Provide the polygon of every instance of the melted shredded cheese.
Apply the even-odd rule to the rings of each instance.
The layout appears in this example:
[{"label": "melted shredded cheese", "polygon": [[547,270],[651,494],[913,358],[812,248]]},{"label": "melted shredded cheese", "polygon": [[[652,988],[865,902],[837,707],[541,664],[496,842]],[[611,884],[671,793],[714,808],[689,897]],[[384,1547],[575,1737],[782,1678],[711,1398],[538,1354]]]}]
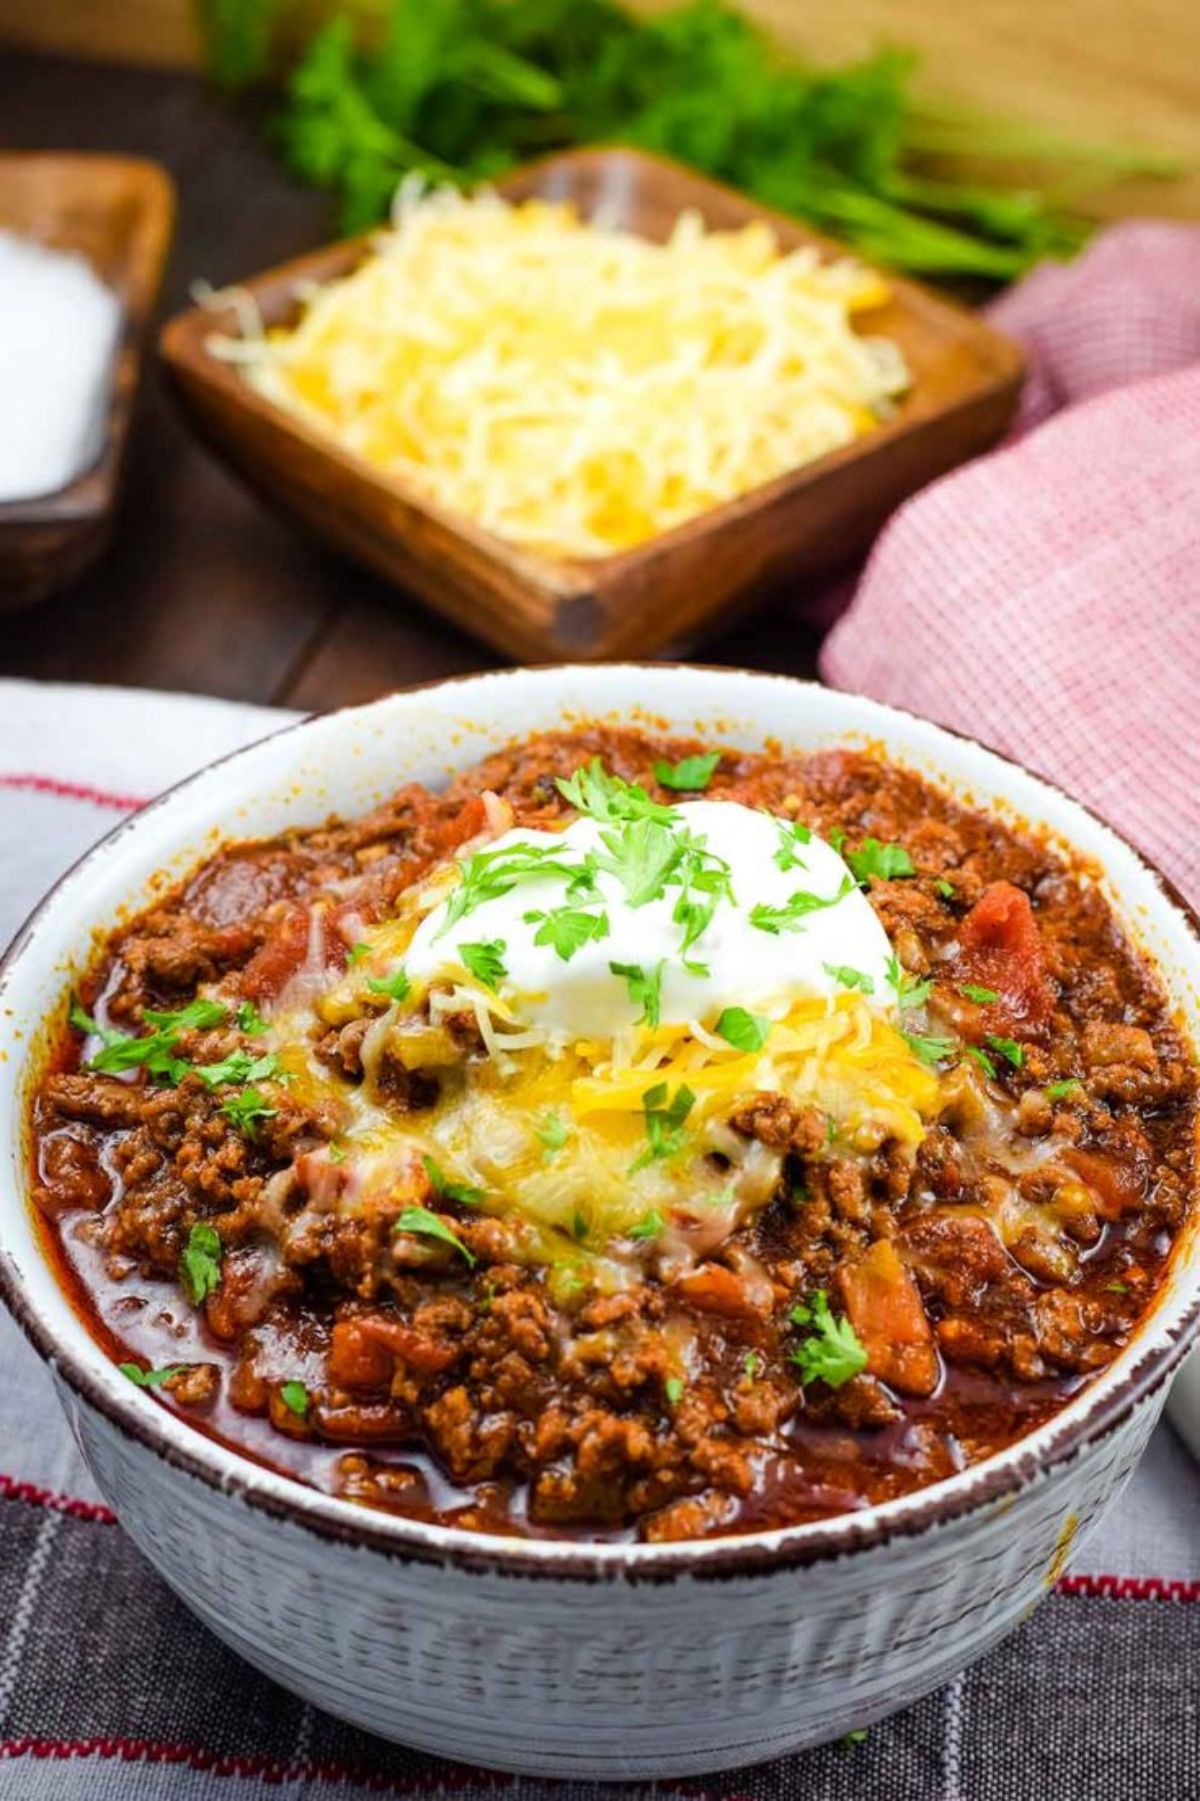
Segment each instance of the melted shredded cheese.
[{"label": "melted shredded cheese", "polygon": [[757,1094],[778,1093],[797,1103],[815,1105],[835,1124],[839,1134],[861,1150],[872,1150],[888,1136],[913,1147],[924,1137],[924,1120],[938,1108],[939,1084],[936,1076],[915,1057],[899,1032],[855,995],[846,994],[832,1002],[800,1000],[772,1030],[766,1052],[738,1055],[727,1043],[706,1033],[666,1028],[645,1035],[654,1054],[625,1069],[608,1068],[571,1084],[570,1103],[576,1118],[616,1111],[640,1113],[647,1084],[666,1081],[671,1091],[683,1084],[696,1094],[698,1118],[731,1111],[738,1101]]},{"label": "melted shredded cheese", "polygon": [[[765,1053],[744,1054],[706,1030],[685,1026],[635,1029],[628,1044],[586,1040],[552,1051],[534,1035],[496,1029],[511,1015],[503,1001],[464,976],[451,986],[413,994],[375,1016],[362,1045],[363,1084],[348,1084],[311,1056],[303,1087],[326,1094],[344,1112],[344,1176],[337,1204],[345,1212],[408,1200],[427,1155],[455,1182],[480,1190],[480,1210],[523,1223],[521,1257],[537,1263],[612,1261],[612,1247],[655,1213],[664,1219],[664,1250],[691,1256],[771,1200],[783,1172],[783,1152],[730,1129],[731,1116],[754,1095],[775,1095],[820,1109],[844,1146],[866,1155],[888,1138],[914,1148],[941,1104],[939,1079],[914,1056],[899,1031],[857,995],[797,1002],[773,1028]],[[645,1095],[661,1083],[671,1095],[686,1087],[694,1096],[684,1142],[677,1154],[646,1160]],[[385,1054],[412,1068],[438,1072],[437,1102],[415,1112],[396,1112],[375,1088],[375,1074]],[[478,1024],[484,1055],[466,1056],[441,1022],[466,1013]],[[366,979],[357,968],[317,1005],[317,1017],[350,1013],[348,991]],[[298,1014],[285,1025],[292,1054],[305,1035]],[[547,1120],[560,1127],[560,1142],[547,1149]],[[385,942],[395,927],[382,926],[372,936]]]},{"label": "melted shredded cheese", "polygon": [[513,206],[492,195],[423,194],[406,187],[398,198],[394,225],[354,274],[313,291],[296,326],[215,344],[260,392],[429,498],[509,540],[544,553],[590,558],[626,549],[846,444],[878,423],[910,380],[896,344],[855,331],[853,316],[890,298],[882,278],[852,262],[825,263],[809,248],[783,254],[768,225],[708,232],[695,214],[682,215],[665,245],[581,220],[570,205],[533,201]]}]

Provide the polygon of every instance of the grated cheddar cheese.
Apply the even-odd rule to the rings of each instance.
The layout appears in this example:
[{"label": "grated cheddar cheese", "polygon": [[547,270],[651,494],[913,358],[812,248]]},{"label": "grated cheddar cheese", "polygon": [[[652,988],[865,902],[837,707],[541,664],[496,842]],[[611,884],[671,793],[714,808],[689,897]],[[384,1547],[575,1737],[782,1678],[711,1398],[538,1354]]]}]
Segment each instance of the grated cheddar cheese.
[{"label": "grated cheddar cheese", "polygon": [[883,278],[849,261],[825,263],[809,248],[782,254],[772,229],[758,222],[736,232],[706,231],[697,215],[683,214],[664,245],[580,219],[571,206],[537,200],[513,206],[492,195],[426,194],[407,186],[398,197],[393,224],[355,273],[312,291],[296,326],[223,344],[255,389],[430,500],[523,547],[546,554],[590,559],[627,549],[852,441],[878,424],[910,381],[900,350],[889,339],[859,334],[854,317],[890,298]]}]

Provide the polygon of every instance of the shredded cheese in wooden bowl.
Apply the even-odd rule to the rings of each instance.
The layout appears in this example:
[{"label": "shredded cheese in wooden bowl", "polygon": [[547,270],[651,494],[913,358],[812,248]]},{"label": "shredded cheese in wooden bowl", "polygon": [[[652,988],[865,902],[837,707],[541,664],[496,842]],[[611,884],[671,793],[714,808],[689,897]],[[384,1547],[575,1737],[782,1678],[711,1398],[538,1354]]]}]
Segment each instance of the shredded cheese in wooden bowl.
[{"label": "shredded cheese in wooden bowl", "polygon": [[784,253],[765,222],[735,232],[707,231],[697,214],[683,213],[665,245],[581,219],[570,205],[533,200],[513,206],[489,192],[471,197],[404,189],[392,224],[357,271],[308,294],[299,323],[227,346],[257,390],[421,494],[514,543],[547,554],[591,559],[633,546],[850,442],[884,418],[910,378],[897,345],[856,331],[855,317],[890,298],[883,278],[851,261],[825,262],[809,247]]}]

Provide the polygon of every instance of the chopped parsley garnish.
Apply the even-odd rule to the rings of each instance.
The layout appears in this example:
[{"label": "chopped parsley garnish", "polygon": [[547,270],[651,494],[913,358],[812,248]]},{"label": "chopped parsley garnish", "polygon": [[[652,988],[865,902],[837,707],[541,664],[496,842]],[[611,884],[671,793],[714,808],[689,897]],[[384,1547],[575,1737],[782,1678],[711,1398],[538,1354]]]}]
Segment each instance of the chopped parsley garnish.
[{"label": "chopped parsley garnish", "polygon": [[279,1391],[280,1398],[286,1407],[301,1420],[306,1419],[309,1410],[310,1397],[305,1384],[297,1380],[290,1380],[281,1384]]},{"label": "chopped parsley garnish", "polygon": [[347,955],[347,962],[351,967],[371,955],[373,946],[365,941],[358,941],[350,949]]},{"label": "chopped parsley garnish", "polygon": [[653,773],[660,785],[673,791],[690,792],[699,792],[707,789],[719,764],[720,751],[686,757],[674,764],[656,760]]},{"label": "chopped parsley garnish", "polygon": [[680,886],[680,894],[672,913],[673,922],[684,928],[680,954],[688,968],[687,953],[705,931],[721,901],[733,902],[732,872],[728,863],[707,849],[703,838],[689,833],[683,836],[683,853],[673,876]]},{"label": "chopped parsley garnish", "polygon": [[552,1111],[545,1115],[542,1122],[536,1129],[536,1135],[545,1148],[544,1155],[547,1160],[564,1147],[569,1136],[570,1129],[558,1114]]},{"label": "chopped parsley garnish", "polygon": [[135,1037],[99,1028],[76,1003],[72,1006],[71,1021],[82,1029],[98,1033],[104,1041],[101,1049],[89,1061],[86,1068],[99,1073],[118,1073],[142,1066],[152,1078],[176,1086],[192,1066],[174,1053],[181,1033],[193,1030],[208,1030],[225,1023],[229,1013],[225,1005],[199,997],[182,1009],[166,1012],[146,1010],[143,1015],[144,1022],[152,1027],[150,1033]]},{"label": "chopped parsley garnish", "polygon": [[483,986],[495,991],[508,972],[503,960],[506,944],[504,940],[494,939],[475,943],[460,943],[458,947],[459,955],[464,965]]},{"label": "chopped parsley garnish", "polygon": [[588,1219],[580,1208],[574,1211],[571,1223],[571,1235],[576,1242],[581,1243],[585,1241],[589,1233],[590,1227]]},{"label": "chopped parsley garnish", "polygon": [[749,1381],[754,1382],[759,1374],[761,1366],[761,1355],[757,1350],[751,1349],[744,1354],[743,1361],[743,1370]]},{"label": "chopped parsley garnish", "polygon": [[911,1051],[926,1066],[932,1067],[945,1060],[951,1055],[954,1049],[954,1040],[945,1037],[904,1032],[902,1034]]},{"label": "chopped parsley garnish", "polygon": [[772,858],[781,871],[785,872],[792,868],[806,868],[805,860],[799,853],[798,847],[810,845],[812,837],[811,829],[802,823],[776,820],[779,836],[779,844]]},{"label": "chopped parsley garnish", "polygon": [[823,967],[826,973],[841,986],[868,995],[873,994],[875,989],[874,980],[868,973],[849,966],[824,963]]},{"label": "chopped parsley garnish", "polygon": [[536,910],[525,913],[523,917],[526,923],[539,923],[539,928],[534,937],[534,944],[551,946],[562,961],[567,962],[587,943],[604,939],[609,935],[610,928],[607,914],[602,911],[594,913],[565,905],[547,912]]},{"label": "chopped parsley garnish", "polygon": [[179,1260],[178,1269],[179,1280],[189,1301],[195,1306],[200,1306],[208,1295],[219,1289],[221,1282],[221,1264],[223,1249],[219,1235],[211,1224],[197,1221],[191,1226],[187,1242]]},{"label": "chopped parsley garnish", "polygon": [[601,834],[606,854],[598,859],[600,866],[615,876],[624,890],[627,903],[633,910],[661,897],[671,876],[678,867],[688,844],[688,835],[652,819],[638,819],[615,827]]},{"label": "chopped parsley garnish", "polygon": [[648,1241],[657,1239],[665,1229],[665,1222],[661,1213],[656,1209],[650,1209],[636,1224],[629,1229],[628,1236],[633,1240]]},{"label": "chopped parsley garnish", "polygon": [[190,1066],[192,1071],[210,1090],[221,1085],[251,1083],[274,1077],[281,1080],[286,1079],[279,1074],[279,1058],[273,1051],[257,1057],[243,1049],[238,1049],[222,1060],[214,1064]]},{"label": "chopped parsley garnish", "polygon": [[471,1268],[477,1263],[475,1255],[450,1227],[434,1213],[422,1206],[409,1206],[402,1211],[395,1224],[394,1231],[411,1233],[439,1240],[461,1253]]},{"label": "chopped parsley garnish", "polygon": [[850,1730],[843,1734],[840,1743],[845,1749],[853,1749],[865,1742],[868,1737],[868,1729],[864,1728]]},{"label": "chopped parsley garnish", "polygon": [[1011,1038],[987,1033],[986,1040],[987,1044],[1015,1068],[1021,1068],[1025,1059],[1024,1047]]},{"label": "chopped parsley garnish", "polygon": [[1128,1294],[1130,1289],[1128,1284],[1119,1280],[1113,1280],[1104,1285],[1106,1292],[1110,1292],[1122,1295]]},{"label": "chopped parsley garnish", "polygon": [[1082,1082],[1077,1078],[1068,1078],[1051,1083],[1045,1090],[1046,1097],[1052,1101],[1064,1099],[1082,1090]]},{"label": "chopped parsley garnish", "polygon": [[663,824],[673,823],[678,816],[672,807],[653,801],[639,784],[631,784],[605,770],[599,757],[593,757],[589,764],[580,768],[568,779],[557,778],[556,785],[561,795],[579,812],[601,822],[651,820]]},{"label": "chopped parsley garnish", "polygon": [[888,983],[895,993],[898,1007],[903,1010],[912,1010],[924,1005],[932,992],[933,980],[915,976],[903,968],[894,953],[889,959],[886,970]]},{"label": "chopped parsley garnish", "polygon": [[262,1016],[254,1002],[244,1001],[238,1005],[235,1016],[235,1022],[239,1030],[249,1036],[259,1036],[268,1030],[268,1022]]},{"label": "chopped parsley garnish", "polygon": [[677,1376],[669,1376],[664,1383],[664,1391],[668,1404],[673,1407],[678,1405],[685,1391],[685,1383],[683,1379]]},{"label": "chopped parsley garnish", "polygon": [[600,891],[596,878],[601,863],[596,850],[587,850],[577,866],[570,866],[566,881],[566,895],[573,902],[591,903],[597,899]]},{"label": "chopped parsley garnish", "polygon": [[183,1366],[168,1366],[160,1368],[144,1369],[132,1362],[124,1362],[117,1365],[120,1372],[124,1375],[137,1387],[151,1389],[160,1387],[173,1377],[182,1373]]},{"label": "chopped parsley garnish", "polygon": [[771,1029],[771,1021],[767,1018],[753,1013],[738,1005],[724,1010],[716,1021],[715,1028],[716,1033],[738,1051],[753,1053],[763,1049]]},{"label": "chopped parsley garnish", "polygon": [[346,1149],[334,1142],[329,1144],[327,1155],[330,1163],[337,1165],[344,1163],[346,1158]]},{"label": "chopped parsley garnish", "polygon": [[952,900],[956,897],[956,892],[951,882],[946,877],[938,877],[934,884],[935,890],[941,898]]},{"label": "chopped parsley garnish", "polygon": [[800,1370],[802,1383],[821,1380],[832,1388],[838,1388],[865,1369],[867,1362],[867,1354],[846,1317],[835,1318],[830,1309],[826,1292],[819,1290],[814,1293],[810,1302],[795,1305],[788,1315],[790,1323],[798,1328],[807,1328],[807,1335],[790,1353],[790,1359]]},{"label": "chopped parsley garnish", "polygon": [[228,1016],[228,1009],[221,1003],[200,997],[187,1004],[184,1008],[172,1011],[161,1011],[143,1010],[143,1020],[159,1031],[180,1032],[192,1030],[209,1030],[225,1023]]},{"label": "chopped parsley garnish", "polygon": [[259,1120],[276,1116],[278,1109],[272,1106],[260,1090],[254,1087],[248,1087],[224,1101],[221,1106],[221,1110],[239,1130],[252,1140],[257,1137]]},{"label": "chopped parsley garnish", "polygon": [[999,999],[999,991],[980,985],[967,983],[961,985],[960,992],[967,1000],[980,1005],[990,1005]]},{"label": "chopped parsley garnish", "polygon": [[997,1079],[997,1070],[993,1059],[981,1048],[977,1046],[966,1046],[966,1055],[972,1059],[984,1072],[991,1079]]},{"label": "chopped parsley garnish", "polygon": [[[111,1058],[103,1066],[100,1060],[108,1052],[120,1047],[144,1045],[152,1056],[161,1046],[151,1046],[148,1039],[139,1040],[124,1032],[104,1027],[83,1008],[77,996],[72,993],[68,1017],[71,1025],[88,1036],[100,1037],[103,1049],[84,1066],[89,1070],[114,1069],[121,1067],[133,1067],[141,1060],[138,1053],[121,1048],[121,1059],[129,1058],[128,1063]],[[173,1079],[179,1081],[177,1074]]]},{"label": "chopped parsley garnish", "polygon": [[644,1024],[652,1029],[661,1023],[661,987],[665,961],[660,961],[654,968],[648,971],[640,965],[610,962],[609,969],[612,974],[624,978],[627,984],[629,999],[632,1004],[641,1006],[643,1012],[635,1023]]},{"label": "chopped parsley garnish", "polygon": [[87,1035],[104,1036],[104,1032],[93,1016],[87,1012],[76,994],[71,993],[68,1016],[69,1023],[77,1029]]},{"label": "chopped parsley garnish", "polygon": [[846,852],[844,859],[860,886],[866,886],[872,878],[890,880],[915,876],[916,871],[909,853],[902,845],[882,843],[874,837],[868,837],[859,850]]},{"label": "chopped parsley garnish", "polygon": [[482,1189],[450,1180],[431,1156],[425,1153],[422,1157],[422,1164],[434,1194],[441,1198],[469,1207],[477,1207],[486,1198]]},{"label": "chopped parsley garnish", "polygon": [[831,896],[823,897],[802,889],[795,893],[781,906],[759,904],[752,908],[749,916],[751,925],[765,932],[777,935],[784,931],[803,930],[804,922],[810,914],[836,905],[852,891],[854,884],[850,877],[846,877],[837,891]]},{"label": "chopped parsley garnish", "polygon": [[460,883],[449,897],[444,920],[437,936],[442,936],[461,919],[485,903],[504,896],[520,883],[555,875],[570,879],[578,877],[580,870],[566,861],[556,846],[542,846],[525,843],[518,843],[502,848],[475,852],[460,865]]},{"label": "chopped parsley garnish", "polygon": [[686,1139],[683,1126],[695,1103],[695,1094],[683,1084],[668,1102],[668,1085],[661,1081],[643,1094],[643,1109],[647,1146],[631,1166],[630,1174],[634,1174],[656,1161],[676,1155],[683,1149]]},{"label": "chopped parsley garnish", "polygon": [[384,997],[394,1003],[400,1003],[407,999],[411,989],[411,984],[403,966],[398,966],[389,976],[381,978],[368,977],[366,986],[370,992]]}]

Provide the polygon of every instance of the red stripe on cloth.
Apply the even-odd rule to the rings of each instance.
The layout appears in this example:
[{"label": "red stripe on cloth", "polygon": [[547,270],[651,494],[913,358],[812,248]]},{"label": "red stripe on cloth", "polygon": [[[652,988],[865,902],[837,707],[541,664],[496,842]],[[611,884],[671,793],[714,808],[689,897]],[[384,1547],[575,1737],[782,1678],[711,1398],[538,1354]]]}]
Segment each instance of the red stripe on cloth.
[{"label": "red stripe on cloth", "polygon": [[[0,1741],[0,1761],[28,1758],[55,1762],[90,1758],[182,1766],[217,1776],[258,1779],[269,1784],[321,1781],[352,1784],[370,1793],[398,1796],[415,1796],[446,1791],[450,1782],[465,1792],[487,1787],[502,1791],[522,1780],[512,1775],[440,1762],[427,1776],[405,1777],[337,1762],[308,1758],[288,1763],[267,1756],[219,1754],[199,1746],[167,1741],[108,1736],[74,1740],[30,1736]],[[660,1786],[660,1794],[715,1801],[712,1791],[689,1783]],[[747,1795],[726,1796],[723,1801],[751,1801]]]},{"label": "red stripe on cloth", "polygon": [[367,1768],[313,1759],[285,1762],[267,1756],[217,1753],[197,1745],[158,1740],[107,1736],[73,1740],[30,1736],[0,1741],[0,1761],[22,1758],[56,1761],[96,1758],[129,1762],[183,1766],[217,1776],[258,1779],[269,1783],[327,1781],[353,1784],[372,1793],[395,1795],[418,1795],[445,1788],[448,1778],[477,1787],[486,1784],[498,1788],[510,1786],[516,1778],[448,1765],[427,1777],[398,1777]]},{"label": "red stripe on cloth", "polygon": [[147,803],[148,796],[123,794],[38,773],[15,772],[11,773],[0,773],[0,788],[15,791],[28,791],[86,803],[99,807],[126,813],[134,811]]},{"label": "red stripe on cloth", "polygon": [[0,1499],[13,1500],[59,1512],[74,1518],[93,1523],[116,1524],[116,1516],[106,1506],[43,1488],[0,1473]]},{"label": "red stripe on cloth", "polygon": [[1154,1577],[1120,1577],[1108,1574],[1088,1575],[1066,1575],[1057,1583],[1057,1592],[1067,1596],[1145,1601],[1200,1602],[1200,1581]]}]

